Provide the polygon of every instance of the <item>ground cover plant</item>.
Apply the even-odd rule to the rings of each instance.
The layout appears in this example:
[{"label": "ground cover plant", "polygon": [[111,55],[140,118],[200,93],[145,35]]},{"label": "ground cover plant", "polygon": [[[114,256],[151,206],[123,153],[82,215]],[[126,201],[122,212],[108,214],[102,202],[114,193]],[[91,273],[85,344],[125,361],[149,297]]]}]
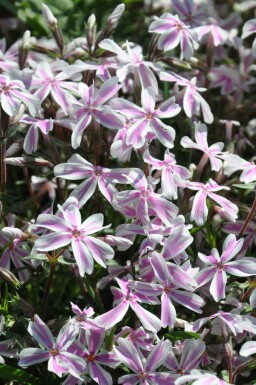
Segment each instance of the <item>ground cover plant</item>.
[{"label": "ground cover plant", "polygon": [[[11,45],[8,30],[0,41],[0,89],[1,163],[0,298],[0,381],[4,384],[78,384],[171,385],[192,384],[196,385],[255,384],[256,354],[256,215],[256,119],[255,115],[256,1],[228,1],[183,0],[138,2],[141,10],[136,14],[138,4],[131,1],[114,6],[105,13],[105,6],[98,20],[94,14],[84,14],[84,30],[79,31],[83,1],[74,2],[48,3],[18,1],[14,10],[27,28]],[[3,6],[11,13],[14,8],[3,1]],[[70,20],[78,20],[73,29]]]}]

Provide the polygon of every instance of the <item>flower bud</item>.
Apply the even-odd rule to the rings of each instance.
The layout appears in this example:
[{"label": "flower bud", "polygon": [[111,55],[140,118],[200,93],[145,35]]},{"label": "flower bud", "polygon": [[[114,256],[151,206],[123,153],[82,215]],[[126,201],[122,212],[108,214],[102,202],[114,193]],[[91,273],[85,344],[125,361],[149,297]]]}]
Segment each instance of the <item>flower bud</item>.
[{"label": "flower bud", "polygon": [[42,9],[43,15],[46,21],[51,29],[56,27],[58,24],[56,17],[55,17],[50,9],[47,5],[43,3],[42,5]]},{"label": "flower bud", "polygon": [[108,27],[111,31],[115,29],[118,23],[118,22],[122,15],[125,9],[125,4],[121,3],[123,4],[119,4],[110,15],[108,18]]}]

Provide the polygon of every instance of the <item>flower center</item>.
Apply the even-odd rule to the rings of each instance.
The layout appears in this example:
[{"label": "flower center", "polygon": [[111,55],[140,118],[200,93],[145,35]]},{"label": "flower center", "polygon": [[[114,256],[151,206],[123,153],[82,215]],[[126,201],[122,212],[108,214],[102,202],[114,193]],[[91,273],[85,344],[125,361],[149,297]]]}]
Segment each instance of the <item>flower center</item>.
[{"label": "flower center", "polygon": [[87,361],[89,362],[93,362],[95,358],[94,358],[93,354],[89,354],[87,357]]},{"label": "flower center", "polygon": [[166,286],[164,289],[165,294],[166,293],[170,293],[171,290],[169,286]]},{"label": "flower center", "polygon": [[51,349],[51,351],[50,352],[53,357],[57,356],[59,353],[56,349]]},{"label": "flower center", "polygon": [[95,168],[95,175],[98,176],[102,175],[102,167],[98,166],[96,167]]},{"label": "flower center", "polygon": [[80,237],[80,231],[77,229],[73,230],[72,233],[73,237],[78,238]]}]

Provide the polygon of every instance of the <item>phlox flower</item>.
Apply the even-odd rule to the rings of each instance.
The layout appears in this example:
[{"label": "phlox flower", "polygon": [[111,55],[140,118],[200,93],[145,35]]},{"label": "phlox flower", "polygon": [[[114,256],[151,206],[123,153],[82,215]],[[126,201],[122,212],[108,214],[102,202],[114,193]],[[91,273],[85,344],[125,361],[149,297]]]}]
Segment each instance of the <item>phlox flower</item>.
[{"label": "phlox flower", "polygon": [[153,185],[154,181],[147,179],[141,170],[137,169],[135,172],[135,170],[131,171],[127,177],[127,181],[129,181],[134,188],[134,190],[129,190],[120,192],[115,194],[113,202],[114,206],[118,210],[123,211],[125,207],[130,206],[134,207],[137,216],[144,225],[150,222],[150,215],[154,214],[155,216],[159,216],[163,222],[168,225],[177,215],[178,211],[177,207],[172,203],[168,201],[165,197],[154,192],[154,187]]},{"label": "phlox flower", "polygon": [[106,267],[105,263],[107,259],[111,259],[114,255],[114,251],[109,245],[95,237],[90,236],[93,234],[100,231],[104,228],[103,223],[104,218],[102,214],[95,214],[89,217],[83,222],[81,220],[81,214],[76,204],[71,204],[65,209],[58,205],[60,211],[62,212],[63,218],[57,215],[49,214],[42,214],[38,216],[36,226],[45,229],[50,230],[50,233],[43,235],[36,239],[35,244],[35,248],[39,251],[49,251],[64,248],[71,244],[74,257],[78,266],[80,275],[82,276],[86,273],[91,274],[93,270],[93,259],[102,266]]},{"label": "phlox flower", "polygon": [[199,42],[200,41],[206,36],[210,36],[212,40],[215,47],[224,45],[228,40],[230,36],[230,32],[222,28],[218,25],[218,21],[212,18],[209,20],[209,24],[204,25],[194,28],[194,30],[198,37]]},{"label": "phlox flower", "polygon": [[[78,340],[81,346],[73,346],[74,352],[75,354],[79,354],[79,357],[84,360],[86,367],[82,377],[87,384],[86,378],[89,377],[93,380],[100,385],[112,385],[113,381],[111,375],[104,369],[103,369],[102,365],[107,366],[114,368],[119,364],[119,360],[114,352],[110,352],[106,350],[101,350],[104,341],[105,335],[105,330],[101,328],[96,329],[88,329],[80,333]],[[73,385],[77,384],[77,380],[78,379],[71,375],[69,375],[63,385]],[[79,385],[81,383],[79,379],[78,381]],[[70,351],[72,351],[72,347],[71,345]]]},{"label": "phlox flower", "polygon": [[193,56],[194,50],[198,48],[197,37],[194,31],[189,26],[185,24],[180,20],[178,15],[173,16],[169,13],[164,13],[160,18],[155,16],[155,21],[152,22],[149,27],[149,33],[157,33],[161,34],[158,41],[158,48],[165,51],[170,50],[176,48],[180,43],[181,51],[180,59],[189,59]]},{"label": "phlox flower", "polygon": [[181,91],[184,93],[183,100],[183,108],[186,114],[190,119],[194,115],[199,116],[201,110],[205,123],[212,123],[214,119],[209,105],[206,101],[200,94],[199,92],[203,92],[206,91],[206,88],[198,87],[196,86],[197,80],[196,76],[190,80],[173,73],[160,72],[160,80],[165,81],[175,82],[179,86],[185,87],[185,90]]},{"label": "phlox flower", "polygon": [[128,183],[125,174],[129,173],[130,169],[121,168],[113,169],[113,170],[99,166],[95,166],[77,154],[75,154],[65,163],[58,164],[54,169],[55,176],[58,177],[71,180],[84,179],[84,181],[74,189],[71,195],[77,199],[79,203],[79,207],[82,207],[91,197],[95,191],[97,186],[105,198],[110,202],[112,202],[114,194],[117,193],[117,189],[115,188],[114,183]]},{"label": "phlox flower", "polygon": [[68,113],[68,96],[70,91],[77,91],[78,86],[76,82],[69,81],[69,76],[65,74],[63,70],[68,67],[68,63],[62,60],[57,60],[51,63],[44,61],[37,64],[35,68],[35,72],[32,80],[31,89],[41,102],[45,100],[49,93],[52,97],[63,110],[66,116]]},{"label": "phlox flower", "polygon": [[164,365],[166,367],[172,372],[170,373],[177,374],[177,378],[182,376],[191,372],[191,370],[196,369],[202,360],[202,356],[205,351],[206,346],[204,342],[200,340],[190,339],[185,341],[182,350],[181,355],[178,360],[172,349],[168,354],[167,359]]},{"label": "phlox flower", "polygon": [[6,71],[6,72],[14,69],[18,69],[18,42],[17,42],[11,46],[7,51],[6,48],[6,40],[7,39],[4,38],[0,39],[0,68],[2,71]]},{"label": "phlox flower", "polygon": [[142,355],[138,347],[137,349],[129,340],[122,338],[118,338],[118,346],[114,347],[113,350],[121,362],[133,372],[133,373],[125,375],[119,378],[118,383],[126,385],[136,384],[143,385],[166,385],[170,384],[175,376],[167,372],[157,372],[156,370],[165,362],[167,354],[171,348],[171,344],[170,341],[159,341],[157,345],[155,345],[145,360]]},{"label": "phlox flower", "polygon": [[199,123],[195,124],[195,143],[190,138],[186,136],[181,139],[181,145],[185,148],[191,148],[200,150],[205,153],[206,160],[209,159],[211,164],[211,169],[215,171],[219,171],[222,166],[222,160],[218,158],[222,153],[223,148],[225,143],[219,142],[215,143],[210,146],[208,144],[207,138],[208,134],[208,130],[206,125],[199,122]]},{"label": "phlox flower", "polygon": [[[243,245],[240,251],[238,252],[237,256],[241,257],[246,254],[247,249],[253,245],[254,244],[256,244],[256,223],[252,221],[250,221],[247,225],[243,232],[244,240]],[[240,232],[245,222],[241,221],[237,221],[236,223],[231,223],[225,224],[223,228],[222,229],[223,232],[229,234],[239,235]]]},{"label": "phlox flower", "polygon": [[256,263],[250,259],[241,259],[230,262],[230,260],[234,258],[242,248],[244,240],[243,238],[237,241],[234,234],[230,234],[225,240],[223,245],[221,257],[219,254],[217,249],[215,248],[211,250],[211,254],[207,256],[201,253],[198,254],[199,258],[207,265],[210,265],[200,271],[196,277],[197,282],[201,286],[211,280],[210,292],[216,302],[219,302],[223,298],[225,298],[225,291],[227,280],[227,273],[235,276],[244,277],[250,276],[256,274]]},{"label": "phlox flower", "polygon": [[122,236],[131,240],[134,242],[136,235],[142,235],[147,237],[141,242],[139,253],[143,254],[150,250],[154,250],[157,244],[165,245],[162,251],[164,257],[166,260],[173,259],[179,265],[180,259],[187,258],[185,250],[193,240],[193,237],[189,234],[189,228],[193,227],[190,225],[185,225],[185,220],[184,216],[180,215],[173,218],[168,224],[163,222],[160,218],[156,217],[146,224],[140,223],[140,221],[136,220],[131,223],[122,224],[117,227],[116,231],[117,235]]},{"label": "phlox flower", "polygon": [[142,307],[139,303],[140,302],[156,303],[159,301],[155,298],[150,300],[143,295],[138,294],[134,294],[131,284],[132,280],[128,277],[129,278],[123,279],[115,278],[120,288],[112,287],[111,289],[115,297],[114,303],[116,307],[106,313],[95,318],[96,324],[106,329],[110,329],[115,325],[122,320],[129,309],[129,306],[133,310],[139,319],[144,328],[147,330],[155,332],[159,331],[161,328],[161,321],[153,314],[147,310]]},{"label": "phlox flower", "polygon": [[38,315],[34,315],[34,322],[30,321],[28,328],[28,331],[33,338],[38,342],[41,348],[26,348],[21,351],[19,355],[19,360],[18,364],[21,366],[27,366],[43,362],[48,360],[48,370],[54,373],[61,378],[63,374],[71,373],[74,377],[79,378],[81,373],[83,373],[85,369],[85,363],[83,359],[77,355],[70,352],[68,350],[77,337],[78,331],[73,326],[71,322],[69,322],[63,326],[58,335],[57,338],[54,338],[47,325],[42,321]]},{"label": "phlox flower", "polygon": [[[126,140],[129,130],[133,123],[135,123],[134,119],[127,119],[127,120],[124,124],[123,128],[118,130],[115,137],[114,138],[110,148],[110,152],[112,157],[124,162],[130,161],[133,149],[133,145],[131,144],[127,144],[127,140]],[[150,141],[153,139],[154,135],[153,133],[148,133],[146,136],[146,140]]]},{"label": "phlox flower", "polygon": [[69,102],[73,104],[70,110],[70,115],[75,117],[75,125],[74,125],[71,139],[72,147],[76,149],[80,146],[83,133],[90,123],[92,121],[97,124],[102,124],[105,128],[119,129],[123,127],[123,122],[115,111],[109,108],[105,103],[113,96],[117,93],[121,86],[118,83],[118,77],[113,77],[102,84],[98,90],[93,84],[89,86],[81,82],[78,85],[78,93],[81,99],[78,101],[74,98],[70,98]]},{"label": "phlox flower", "polygon": [[21,229],[15,227],[15,215],[9,213],[6,217],[8,226],[3,228],[0,232],[0,246],[2,249],[0,260],[0,266],[10,270],[12,262],[17,270],[18,268],[18,276],[21,282],[27,281],[29,277],[29,272],[24,263],[25,262],[25,258],[29,256],[31,252],[31,248],[27,247],[26,242],[26,236]]},{"label": "phlox flower", "polygon": [[210,316],[198,319],[193,322],[185,324],[185,330],[188,331],[196,332],[204,326],[207,322],[211,322],[211,332],[213,335],[224,336],[226,339],[231,331],[235,336],[238,334],[243,332],[243,328],[241,327],[242,317],[237,314],[220,311],[215,313]]},{"label": "phlox flower", "polygon": [[[253,34],[256,33],[256,19],[252,19],[250,20],[249,20],[244,24],[241,38],[244,39]],[[252,53],[255,58],[256,56],[256,37],[253,42],[252,49]]]},{"label": "phlox flower", "polygon": [[43,119],[31,117],[28,115],[23,115],[19,121],[22,123],[29,124],[30,126],[27,133],[26,134],[23,145],[24,150],[27,154],[31,154],[37,150],[38,141],[39,137],[39,132],[37,131],[41,131],[44,135],[48,135],[49,131],[53,131],[53,119]]},{"label": "phlox flower", "polygon": [[248,83],[241,76],[239,72],[236,68],[231,68],[225,65],[221,65],[218,67],[212,67],[209,73],[209,77],[211,80],[210,84],[210,88],[214,88],[221,87],[221,95],[227,95],[233,92],[238,90],[249,91]]},{"label": "phlox flower", "polygon": [[163,257],[157,253],[152,253],[152,255],[149,259],[155,275],[154,281],[158,283],[151,283],[136,281],[132,282],[131,285],[135,290],[136,293],[142,294],[150,298],[161,295],[161,323],[163,328],[169,326],[173,329],[176,319],[176,310],[173,301],[174,301],[196,312],[200,313],[202,312],[201,308],[204,304],[202,298],[192,292],[197,285],[196,281],[178,266],[173,264],[167,263]]},{"label": "phlox flower", "polygon": [[216,194],[215,192],[222,190],[229,190],[229,187],[225,186],[221,186],[217,184],[214,180],[210,179],[206,184],[199,182],[188,182],[187,185],[188,188],[194,190],[198,190],[194,198],[191,212],[190,219],[200,226],[206,222],[208,214],[208,209],[206,204],[206,200],[207,196],[216,202],[224,209],[223,216],[234,223],[237,218],[238,211],[238,207],[227,199],[223,197]]},{"label": "phlox flower", "polygon": [[74,325],[74,327],[85,329],[85,330],[91,328],[98,328],[93,319],[91,318],[94,313],[94,311],[92,307],[87,307],[82,310],[76,305],[75,304],[71,302],[71,306],[72,310],[75,315],[72,319],[72,321]]},{"label": "phlox flower", "polygon": [[117,45],[113,40],[109,39],[104,39],[99,43],[99,47],[115,54],[116,54],[115,59],[117,61],[117,65],[116,74],[120,82],[123,83],[129,74],[132,73],[134,74],[134,79],[139,78],[142,86],[142,88],[152,87],[155,93],[158,93],[158,85],[157,80],[152,70],[159,70],[159,67],[154,63],[149,61],[145,61],[143,58],[142,50],[140,46],[131,47],[130,43],[126,41],[126,51]]},{"label": "phlox flower", "polygon": [[143,327],[140,327],[136,329],[130,328],[132,327],[125,326],[120,333],[116,336],[116,341],[120,337],[126,338],[127,339],[137,348],[139,348],[146,351],[151,351],[153,347],[154,338],[154,334],[151,332],[146,332]]},{"label": "phlox flower", "polygon": [[21,103],[24,103],[29,110],[30,114],[34,116],[39,110],[40,105],[40,101],[37,96],[33,95],[25,88],[25,84],[20,80],[11,79],[10,75],[4,74],[0,74],[0,103],[2,108],[6,113],[7,115],[12,116],[20,107]]},{"label": "phlox flower", "polygon": [[228,176],[232,175],[235,172],[239,170],[243,170],[243,171],[240,176],[240,181],[246,183],[250,183],[256,181],[256,165],[254,162],[250,162],[245,160],[239,156],[235,154],[226,154],[228,155],[223,155],[223,159],[225,160],[224,165],[224,174]]},{"label": "phlox flower", "polygon": [[192,28],[202,24],[205,20],[207,16],[206,12],[202,10],[203,4],[197,4],[195,1],[191,0],[172,0],[172,8],[173,8],[175,12],[179,14],[179,18],[187,25],[188,25]]},{"label": "phlox flower", "polygon": [[122,98],[114,99],[110,101],[110,106],[117,111],[125,116],[134,120],[135,122],[129,127],[126,139],[126,143],[133,146],[136,149],[141,147],[145,144],[147,135],[149,131],[153,132],[160,142],[165,146],[169,148],[173,147],[173,143],[175,138],[175,132],[173,128],[163,123],[159,118],[169,118],[175,116],[180,112],[180,108],[174,101],[174,97],[168,99],[160,104],[156,110],[155,108],[156,98],[155,93],[152,87],[149,87],[145,89],[143,88],[141,92],[141,100],[142,108],[133,103]]},{"label": "phlox flower", "polygon": [[231,385],[233,384],[229,384],[223,380],[218,378],[214,373],[211,373],[201,372],[197,370],[192,370],[191,374],[182,376],[178,379],[175,381],[175,385],[182,385],[189,382],[192,385]]},{"label": "phlox flower", "polygon": [[163,161],[157,159],[151,156],[148,150],[144,151],[143,157],[144,161],[152,166],[152,170],[159,170],[154,174],[154,178],[157,179],[161,176],[161,189],[163,194],[169,199],[178,199],[178,187],[184,187],[185,182],[184,181],[188,179],[191,175],[188,169],[184,167],[177,164],[174,154],[173,154],[167,149],[165,152]]}]

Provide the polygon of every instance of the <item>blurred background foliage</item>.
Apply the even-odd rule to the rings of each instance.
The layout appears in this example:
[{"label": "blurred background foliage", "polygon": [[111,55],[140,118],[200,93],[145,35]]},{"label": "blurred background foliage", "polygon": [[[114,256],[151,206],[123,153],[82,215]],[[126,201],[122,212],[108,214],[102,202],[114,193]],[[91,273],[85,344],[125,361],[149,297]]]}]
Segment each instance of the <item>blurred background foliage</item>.
[{"label": "blurred background foliage", "polygon": [[88,18],[92,13],[95,14],[98,26],[98,30],[102,28],[107,18],[117,5],[123,2],[126,6],[126,10],[114,34],[120,37],[120,41],[128,39],[134,40],[138,43],[142,42],[145,36],[145,32],[144,28],[137,28],[147,22],[151,12],[145,15],[144,0],[46,0],[0,0],[1,35],[6,37],[10,44],[16,40],[26,29],[30,30],[32,35],[38,38],[44,36],[51,37],[51,33],[42,15],[42,3],[48,5],[57,19],[62,29],[66,43],[76,37],[84,36],[84,26]]}]

